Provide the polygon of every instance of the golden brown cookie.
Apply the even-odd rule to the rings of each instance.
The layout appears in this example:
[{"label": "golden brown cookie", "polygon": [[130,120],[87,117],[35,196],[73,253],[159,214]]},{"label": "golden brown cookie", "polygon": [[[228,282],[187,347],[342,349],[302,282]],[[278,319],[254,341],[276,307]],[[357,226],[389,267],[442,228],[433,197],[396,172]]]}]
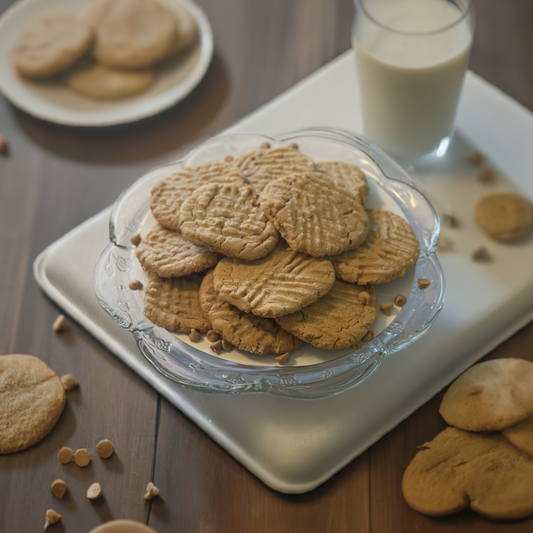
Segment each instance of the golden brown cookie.
[{"label": "golden brown cookie", "polygon": [[62,71],[69,67],[79,58],[83,55],[90,45],[93,39],[93,33],[90,27],[74,14],[51,14],[38,19],[23,31],[17,40],[12,55],[14,64],[18,72],[23,76],[31,78],[44,78]]},{"label": "golden brown cookie", "polygon": [[533,226],[533,206],[527,199],[520,195],[515,193],[492,193],[481,198],[475,206],[475,221],[479,228],[489,237],[497,241],[504,242],[515,242],[521,240],[531,233]]},{"label": "golden brown cookie", "polygon": [[517,519],[533,514],[533,462],[525,454],[509,443],[499,434],[482,434],[472,433],[453,428],[447,428],[430,442],[421,446],[419,451],[407,468],[403,476],[402,489],[405,500],[416,511],[431,516],[445,516],[469,507],[476,512],[493,519]]},{"label": "golden brown cookie", "polygon": [[148,282],[145,287],[144,300],[144,315],[153,323],[164,328],[188,334],[192,328],[205,333],[210,329],[210,325],[200,306],[199,293],[202,277],[197,273],[178,278],[161,278],[154,274],[150,273]]},{"label": "golden brown cookie", "polygon": [[420,252],[418,240],[407,222],[400,217],[388,211],[370,208],[367,212],[370,225],[370,229],[366,240],[358,249],[340,254],[332,258],[337,277],[345,281],[364,285],[385,283],[405,275],[407,271],[415,265]]},{"label": "golden brown cookie", "polygon": [[147,69],[139,70],[123,70],[109,67],[95,63],[76,69],[67,75],[66,80],[67,85],[76,92],[88,97],[98,99],[111,99],[129,96],[140,93],[152,85],[154,80],[154,75],[152,71]]},{"label": "golden brown cookie", "polygon": [[167,52],[166,57],[172,57],[181,53],[194,43],[197,38],[198,31],[196,21],[189,11],[186,6],[179,2],[173,4],[172,10],[175,17],[176,29],[174,38]]},{"label": "golden brown cookie", "polygon": [[210,183],[224,184],[231,183],[246,184],[247,182],[242,172],[229,163],[219,162],[198,165],[183,169],[158,182],[154,187],[151,193],[150,206],[154,216],[162,226],[176,231],[180,230],[179,214],[182,203],[187,198],[197,189],[201,186]]},{"label": "golden brown cookie", "polygon": [[253,187],[247,185],[210,183],[195,190],[182,204],[180,212],[180,229],[184,237],[190,241],[227,256],[250,260],[258,259],[265,256],[274,249],[279,239],[278,231],[257,204],[257,195]]},{"label": "golden brown cookie", "polygon": [[27,448],[43,439],[52,429],[58,421],[65,405],[66,399],[64,388],[58,376],[42,361],[30,355],[14,354],[0,357],[0,454],[13,453]]},{"label": "golden brown cookie", "polygon": [[517,424],[503,429],[501,431],[502,435],[512,444],[533,458],[533,416],[530,416]]},{"label": "golden brown cookie", "polygon": [[442,417],[451,425],[469,431],[497,431],[516,424],[533,414],[533,363],[522,359],[506,358],[508,359],[495,359],[474,365],[453,382],[445,394],[441,403],[439,411]]},{"label": "golden brown cookie", "polygon": [[154,0],[114,0],[105,5],[100,12],[96,9],[98,21],[95,27],[95,44],[93,50],[94,57],[101,63],[109,67],[122,68],[144,68],[153,64],[163,58],[169,49],[175,35],[176,27],[174,16],[164,7]]},{"label": "golden brown cookie", "polygon": [[199,247],[185,240],[180,233],[165,228],[157,224],[141,242],[135,252],[140,263],[144,269],[165,278],[186,276],[195,272],[200,272],[214,266],[218,261],[218,256],[205,248]]},{"label": "golden brown cookie", "polygon": [[[324,349],[338,349],[352,346],[364,337],[375,320],[379,311],[375,290],[369,286],[360,286],[336,280],[331,290],[312,304],[294,313],[276,318],[276,322],[284,329],[311,345]],[[363,304],[359,298],[360,293],[364,291],[369,295],[368,305]]]},{"label": "golden brown cookie", "polygon": [[243,311],[270,318],[289,314],[311,304],[330,290],[335,280],[333,267],[328,260],[316,258],[291,250],[285,242],[280,240],[276,248],[266,257],[253,261],[246,261],[234,258],[223,258],[215,268],[214,279],[215,288],[222,299],[234,305]]},{"label": "golden brown cookie", "polygon": [[366,238],[369,227],[367,215],[358,198],[344,188],[338,185],[323,172],[308,172],[307,173],[293,174],[273,180],[263,191],[260,198],[261,208],[273,223],[292,249],[317,257],[337,254],[360,246]]},{"label": "golden brown cookie", "polygon": [[274,148],[260,149],[240,155],[234,159],[234,163],[247,177],[254,188],[260,194],[268,183],[280,177],[295,173],[299,173],[312,171],[316,171],[317,168],[313,161],[296,149],[285,147],[278,147]]},{"label": "golden brown cookie", "polygon": [[302,344],[300,340],[281,328],[273,319],[257,316],[251,313],[246,313],[234,306],[222,300],[214,289],[214,269],[205,275],[200,288],[200,299],[203,311],[210,320],[213,330],[221,335],[224,339],[240,349],[260,355],[273,354],[282,354],[294,350]]},{"label": "golden brown cookie", "polygon": [[365,204],[366,198],[370,190],[365,175],[361,169],[355,165],[349,163],[332,161],[325,161],[317,163],[320,170],[332,177],[336,183],[342,186],[351,192],[356,196],[359,195],[361,199],[362,204]]}]

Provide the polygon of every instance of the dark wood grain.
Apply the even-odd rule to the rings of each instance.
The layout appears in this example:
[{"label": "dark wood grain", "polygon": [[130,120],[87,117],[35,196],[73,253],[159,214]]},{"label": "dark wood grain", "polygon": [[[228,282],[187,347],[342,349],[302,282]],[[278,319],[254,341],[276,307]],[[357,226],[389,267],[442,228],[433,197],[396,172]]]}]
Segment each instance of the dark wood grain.
[{"label": "dark wood grain", "polygon": [[[21,453],[0,457],[0,533],[40,531],[46,508],[56,508],[64,517],[50,532],[87,533],[93,526],[113,518],[130,518],[150,523],[159,533],[172,532],[325,532],[522,532],[533,530],[533,519],[509,523],[490,522],[468,511],[445,519],[429,519],[410,510],[401,497],[401,476],[420,443],[431,439],[445,426],[438,414],[439,394],[326,483],[309,494],[289,496],[276,493],[262,483],[87,334],[83,328],[69,322],[68,330],[57,336],[50,328],[59,310],[41,294],[33,279],[31,264],[38,253],[57,238],[115,200],[120,191],[153,165],[174,159],[205,138],[219,132],[319,68],[349,48],[353,7],[352,0],[197,0],[212,22],[217,49],[207,75],[188,98],[163,114],[127,126],[104,129],[75,129],[48,124],[23,113],[0,98],[0,132],[9,143],[9,154],[0,158],[0,353],[31,353],[41,358],[60,374],[73,373],[81,384],[80,390],[69,393],[68,405],[58,426],[39,444]],[[470,68],[533,111],[533,0],[474,0],[477,16],[476,34]],[[523,357],[533,360],[533,325],[529,325],[493,352],[489,357]],[[59,464],[55,455],[61,446],[88,447],[93,454],[93,464],[84,470]],[[116,444],[117,455],[105,462],[95,455],[95,443],[105,437]],[[70,484],[66,498],[60,502],[50,493],[50,483],[59,476]],[[100,481],[106,498],[94,505],[84,498],[89,483]],[[152,478],[163,495],[150,504],[141,499],[145,485]],[[1,13],[12,0],[0,0]]]}]

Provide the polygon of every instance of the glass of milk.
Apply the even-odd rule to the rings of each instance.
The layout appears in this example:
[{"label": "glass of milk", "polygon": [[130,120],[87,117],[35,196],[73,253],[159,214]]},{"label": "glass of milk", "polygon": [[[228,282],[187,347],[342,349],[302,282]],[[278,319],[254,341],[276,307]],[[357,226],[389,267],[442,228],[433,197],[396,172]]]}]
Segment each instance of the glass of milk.
[{"label": "glass of milk", "polygon": [[429,154],[444,155],[453,132],[455,115],[471,47],[474,28],[474,17],[471,0],[355,0],[356,13],[353,28],[353,45],[355,50],[360,91],[364,135],[390,154],[411,160]]}]

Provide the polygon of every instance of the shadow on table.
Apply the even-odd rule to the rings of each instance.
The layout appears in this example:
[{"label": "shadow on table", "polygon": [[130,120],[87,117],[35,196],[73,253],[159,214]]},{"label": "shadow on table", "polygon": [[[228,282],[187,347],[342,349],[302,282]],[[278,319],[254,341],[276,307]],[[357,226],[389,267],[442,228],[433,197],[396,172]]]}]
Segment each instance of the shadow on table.
[{"label": "shadow on table", "polygon": [[230,90],[230,81],[227,68],[221,58],[215,53],[209,69],[204,78],[188,97],[171,108],[159,114],[131,124],[98,128],[79,128],[59,125],[40,120],[12,106],[9,107],[14,120],[31,140],[46,150],[66,158],[86,162],[105,164],[115,164],[132,163],[154,159],[173,151],[199,137],[208,127],[219,113],[228,97]]}]

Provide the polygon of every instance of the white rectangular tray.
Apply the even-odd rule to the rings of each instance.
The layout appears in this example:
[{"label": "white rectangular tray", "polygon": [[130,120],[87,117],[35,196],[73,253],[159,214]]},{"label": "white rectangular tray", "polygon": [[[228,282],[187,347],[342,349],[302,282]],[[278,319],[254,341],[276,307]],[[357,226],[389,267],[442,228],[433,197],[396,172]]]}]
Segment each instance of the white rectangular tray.
[{"label": "white rectangular tray", "polygon": [[[122,360],[189,417],[254,474],[273,489],[288,493],[306,492],[320,485],[429,399],[465,369],[533,319],[533,240],[510,246],[496,244],[483,237],[473,222],[472,209],[477,198],[490,190],[516,188],[533,198],[533,115],[473,73],[468,73],[459,112],[458,133],[446,157],[435,166],[414,168],[414,175],[438,206],[452,212],[461,221],[461,227],[447,231],[454,244],[454,250],[440,256],[448,283],[444,309],[430,332],[411,347],[390,357],[362,384],[347,392],[327,399],[308,401],[253,394],[245,396],[213,395],[190,391],[163,377],[139,353],[132,336],[114,323],[98,305],[92,289],[92,272],[97,255],[108,242],[108,210],[96,215],[48,247],[35,261],[34,270],[36,279],[45,292]],[[280,133],[308,126],[326,125],[359,131],[358,93],[352,52],[347,52],[299,84],[238,123],[232,130]],[[466,163],[466,156],[473,148],[471,144],[489,156],[490,162],[497,170],[497,185],[482,185],[476,179],[476,169]],[[473,263],[470,253],[480,245],[487,246],[495,260],[488,264]]]}]

